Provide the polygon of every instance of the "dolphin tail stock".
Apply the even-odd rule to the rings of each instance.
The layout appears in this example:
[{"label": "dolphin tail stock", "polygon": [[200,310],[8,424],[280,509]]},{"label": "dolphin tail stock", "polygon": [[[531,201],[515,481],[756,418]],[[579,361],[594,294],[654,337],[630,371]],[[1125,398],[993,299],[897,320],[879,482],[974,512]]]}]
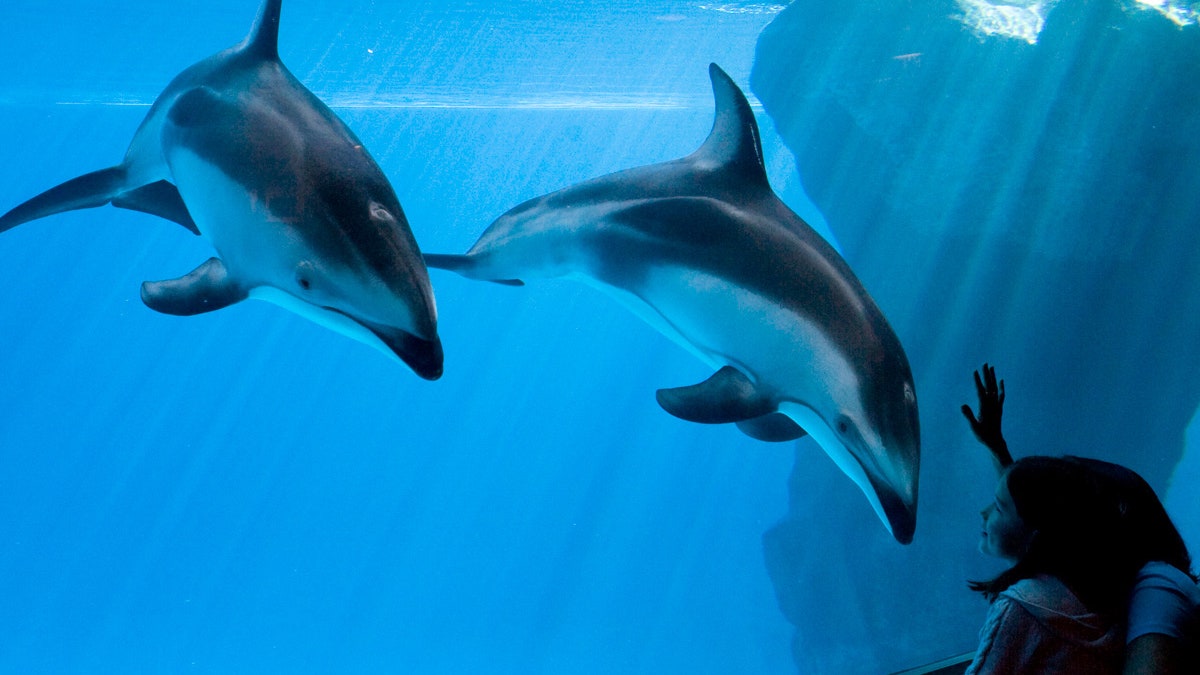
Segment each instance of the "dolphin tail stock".
[{"label": "dolphin tail stock", "polygon": [[58,185],[22,203],[0,217],[0,233],[25,223],[67,211],[100,207],[111,203],[115,206],[159,216],[180,224],[194,233],[200,234],[176,188],[169,182],[162,180],[129,190],[127,182],[127,172],[124,166],[119,165],[81,175]]},{"label": "dolphin tail stock", "polygon": [[454,272],[467,278],[490,281],[494,283],[511,286],[523,286],[524,282],[518,279],[493,279],[478,275],[478,267],[471,255],[423,253],[423,256],[427,267]]},{"label": "dolphin tail stock", "polygon": [[126,179],[126,171],[121,165],[88,173],[66,181],[18,205],[0,217],[0,232],[6,231],[21,224],[48,216],[68,211],[103,206],[109,203],[124,190]]}]

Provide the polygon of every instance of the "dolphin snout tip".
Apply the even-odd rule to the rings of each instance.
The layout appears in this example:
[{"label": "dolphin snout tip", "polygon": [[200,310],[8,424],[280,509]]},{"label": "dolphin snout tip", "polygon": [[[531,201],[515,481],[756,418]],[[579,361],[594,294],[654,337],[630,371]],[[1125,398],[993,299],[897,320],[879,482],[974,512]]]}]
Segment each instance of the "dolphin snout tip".
[{"label": "dolphin snout tip", "polygon": [[408,364],[413,371],[415,373],[424,380],[433,381],[440,379],[443,374],[443,367],[441,363],[435,364],[427,367],[415,365],[410,362]]},{"label": "dolphin snout tip", "polygon": [[888,514],[890,527],[893,536],[897,542],[903,545],[908,545],[913,541],[916,527],[916,522],[915,503],[911,509],[905,507],[901,512]]},{"label": "dolphin snout tip", "polygon": [[863,486],[877,514],[899,544],[909,544],[913,540],[917,521],[918,461],[914,455],[909,461],[889,466],[889,470],[867,470],[868,486]]},{"label": "dolphin snout tip", "polygon": [[402,350],[398,350],[397,354],[417,375],[426,380],[433,381],[438,380],[444,373],[444,354],[440,339],[435,337],[431,340],[426,340],[408,335],[404,342]]},{"label": "dolphin snout tip", "polygon": [[912,478],[899,481],[899,486],[886,481],[883,485],[877,483],[875,487],[884,520],[895,539],[901,544],[909,544],[913,540],[917,522],[917,485],[914,473]]},{"label": "dolphin snout tip", "polygon": [[903,402],[900,414],[894,417],[890,426],[888,460],[885,465],[881,495],[881,501],[894,537],[901,544],[911,544],[916,527],[920,462],[920,424],[913,384],[910,377],[905,380]]}]

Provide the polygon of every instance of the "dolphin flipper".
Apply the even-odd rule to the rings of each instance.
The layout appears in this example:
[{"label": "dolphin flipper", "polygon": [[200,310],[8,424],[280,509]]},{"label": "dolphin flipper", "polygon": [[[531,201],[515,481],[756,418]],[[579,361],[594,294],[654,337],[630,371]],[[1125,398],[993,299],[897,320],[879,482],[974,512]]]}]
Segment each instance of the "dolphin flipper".
[{"label": "dolphin flipper", "polygon": [[796,440],[804,436],[808,433],[789,417],[782,413],[777,412],[750,419],[737,422],[737,427],[746,435],[757,440],[768,442],[783,442]]},{"label": "dolphin flipper", "polygon": [[120,195],[112,199],[112,206],[145,213],[156,216],[178,223],[196,235],[201,234],[193,220],[176,187],[166,180],[160,180]]},{"label": "dolphin flipper", "polygon": [[724,366],[706,381],[692,386],[658,390],[656,394],[657,401],[666,412],[688,421],[713,424],[739,422],[764,416],[776,411],[776,401],[762,395],[745,375],[731,366]]},{"label": "dolphin flipper", "polygon": [[231,278],[223,263],[218,258],[211,258],[186,276],[172,280],[142,283],[141,298],[149,308],[166,314],[188,316],[216,310],[232,305],[248,297],[248,291]]},{"label": "dolphin flipper", "polygon": [[81,175],[56,186],[22,203],[0,217],[0,233],[26,222],[63,212],[106,205],[122,192],[125,187],[126,172],[123,166],[116,166]]}]

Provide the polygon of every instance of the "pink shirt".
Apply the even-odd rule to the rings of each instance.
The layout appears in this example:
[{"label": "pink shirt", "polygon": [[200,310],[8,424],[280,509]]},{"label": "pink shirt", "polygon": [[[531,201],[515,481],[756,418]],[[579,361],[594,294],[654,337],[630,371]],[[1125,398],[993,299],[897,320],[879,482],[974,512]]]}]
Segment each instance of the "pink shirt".
[{"label": "pink shirt", "polygon": [[992,604],[980,633],[980,643],[974,660],[966,672],[970,675],[1026,673],[1075,675],[1082,672],[1091,675],[1120,674],[1123,663],[1123,629],[1090,612],[1056,577],[1040,576],[1019,581],[999,595]]}]

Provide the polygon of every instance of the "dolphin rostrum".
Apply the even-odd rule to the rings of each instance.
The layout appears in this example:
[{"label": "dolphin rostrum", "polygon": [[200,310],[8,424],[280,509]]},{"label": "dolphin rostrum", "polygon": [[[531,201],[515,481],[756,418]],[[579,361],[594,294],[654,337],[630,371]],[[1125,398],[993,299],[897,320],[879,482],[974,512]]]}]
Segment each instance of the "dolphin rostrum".
[{"label": "dolphin rostrum", "polygon": [[774,194],[767,181],[756,122],[743,93],[715,63],[709,69],[716,102],[715,126],[701,148],[685,158],[600,177],[521,204],[499,217],[465,255],[426,255],[426,264],[471,278],[514,284],[535,277],[574,277],[610,293],[646,321],[716,370],[703,384],[658,391],[657,400],[666,411],[687,421],[737,424],[742,431],[760,440],[785,441],[809,434],[859,486],[897,541],[910,543],[915,527],[919,462],[919,424],[913,380],[907,359],[896,335],[842,257]]},{"label": "dolphin rostrum", "polygon": [[29,221],[65,211],[109,204],[167,218],[207,238],[219,254],[180,279],[143,283],[140,296],[149,308],[169,314],[190,315],[216,310],[250,297],[265,299],[401,359],[423,378],[437,379],[443,371],[443,353],[436,329],[436,312],[427,270],[394,191],[375,161],[345,124],[288,71],[278,57],[277,43],[281,0],[265,0],[250,34],[243,41],[184,70],[161,93],[136,132],[121,163],[62,183],[0,216],[0,232]]}]

